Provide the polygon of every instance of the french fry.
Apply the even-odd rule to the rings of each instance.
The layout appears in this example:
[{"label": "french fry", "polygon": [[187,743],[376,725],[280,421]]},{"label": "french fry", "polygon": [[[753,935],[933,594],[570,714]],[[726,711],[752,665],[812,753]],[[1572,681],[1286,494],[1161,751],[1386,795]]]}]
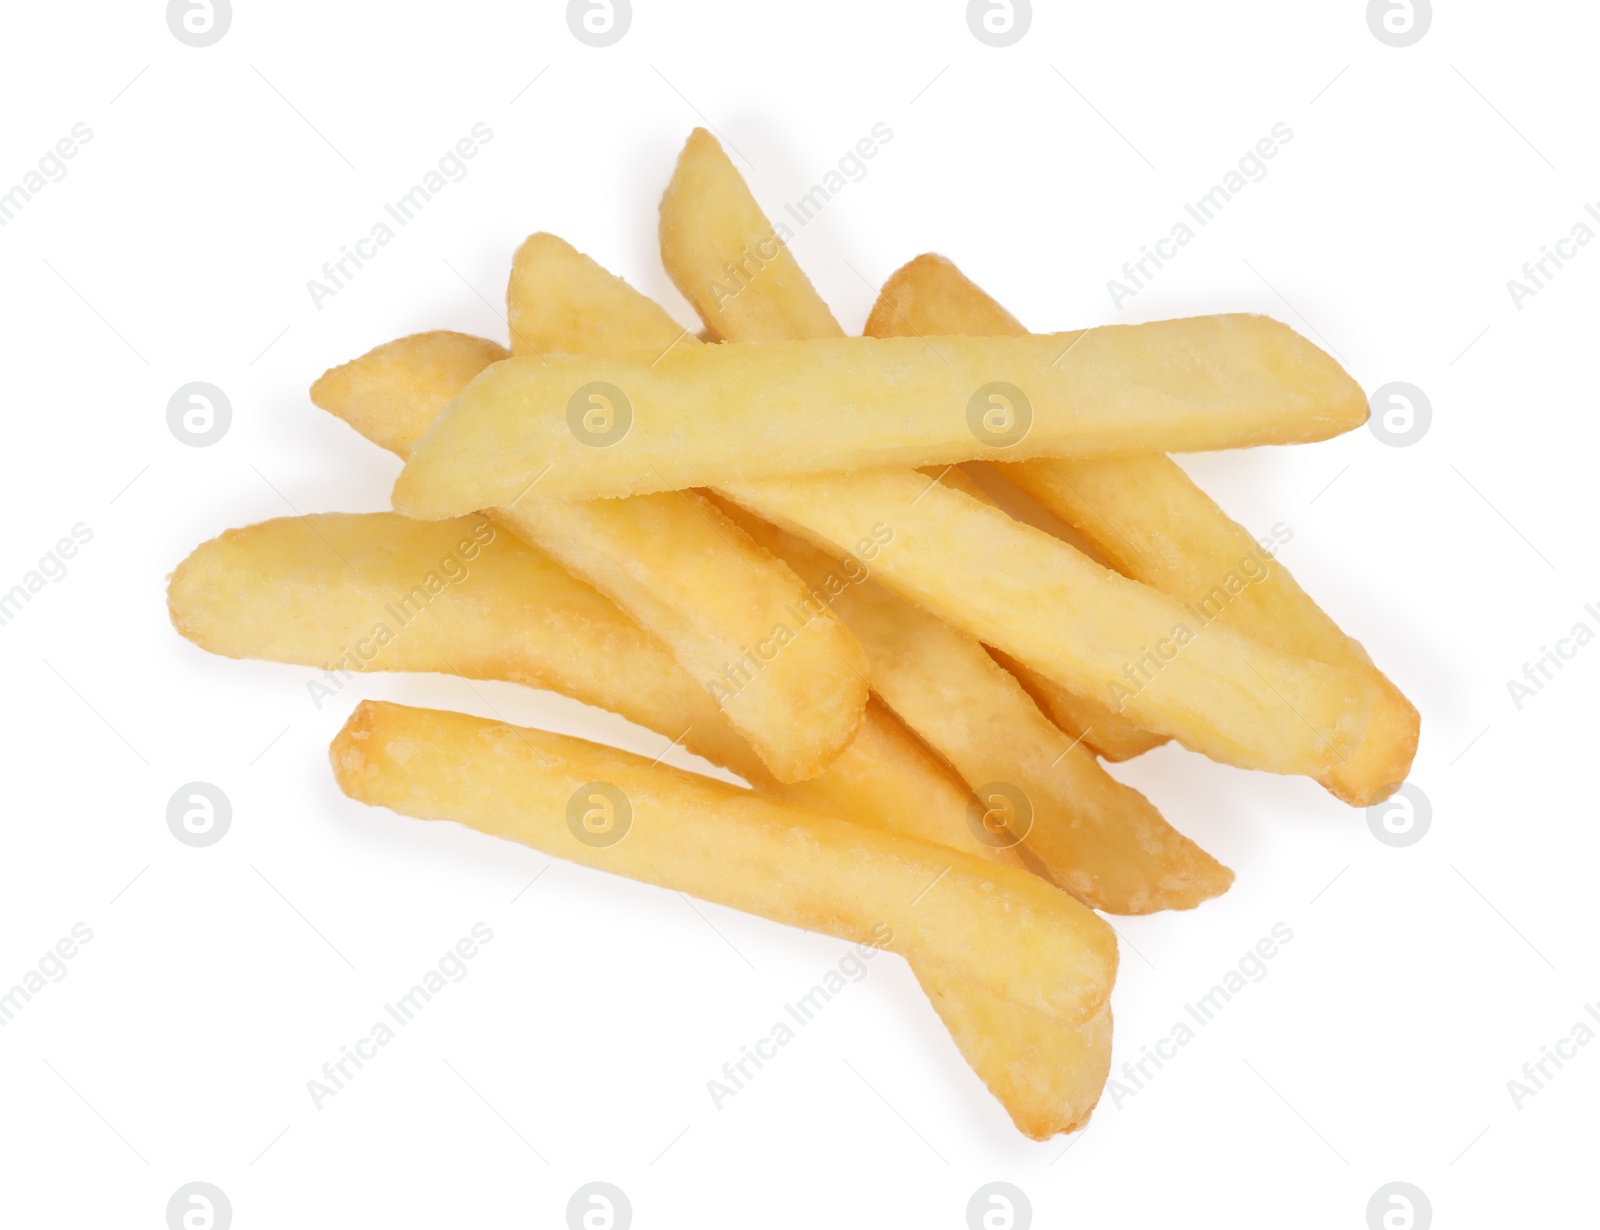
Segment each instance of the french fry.
[{"label": "french fry", "polygon": [[[1011,338],[841,339],[686,347],[605,357],[515,357],[493,366],[468,385],[417,444],[393,491],[394,506],[405,515],[432,520],[511,503],[537,483],[542,496],[575,499],[617,497],[792,474],[1060,455],[1109,455],[1321,440],[1361,425],[1368,413],[1364,395],[1335,362],[1287,327],[1263,316],[1230,315]],[[586,426],[590,406],[598,407],[601,426]]]},{"label": "french fry", "polygon": [[[1038,672],[991,648],[990,652],[1022,685],[1035,704],[1060,729],[1103,758],[1114,761],[1122,761],[1143,753],[1167,741],[1166,737],[1142,729],[1125,716],[1102,703],[1073,693]],[[960,467],[947,466],[942,468],[926,468],[920,472],[991,506],[996,502]],[[1094,548],[1084,539],[1078,549]],[[735,175],[730,163],[728,170]]]},{"label": "french fry", "polygon": [[[789,569],[755,545],[701,495],[671,492],[624,501],[565,502],[530,493],[513,506],[494,510],[495,518],[598,588],[667,644],[679,661],[719,703],[780,781],[802,780],[821,772],[854,735],[866,700],[865,658],[848,634],[826,610],[804,619],[806,591]],[[313,401],[404,458],[439,409],[504,351],[490,343],[458,334],[432,333],[398,339],[324,375],[312,388]]]},{"label": "french fry", "polygon": [[745,514],[743,520],[729,510],[751,535],[788,564],[818,593],[832,594],[833,606],[870,656],[874,692],[978,792],[995,844],[1016,845],[1055,881],[1095,908],[1122,915],[1190,908],[1227,890],[1233,873],[1171,827],[1145,797],[1112,779],[1078,740],[1067,737],[1038,710],[1021,686],[974,640],[874,583],[860,560],[850,559],[844,569],[817,548]]},{"label": "french fry", "polygon": [[1083,1127],[1098,1101],[1111,1067],[1113,1020],[1109,1002],[1088,1022],[1066,1031],[1054,1020],[1017,1008],[1015,1004],[934,970],[917,970],[919,982],[963,1055],[1023,1133],[1036,1141]]},{"label": "french fry", "polygon": [[779,783],[714,703],[660,644],[600,593],[482,515],[445,522],[415,522],[392,513],[315,515],[278,519],[228,532],[196,548],[173,572],[168,589],[169,616],[180,634],[211,653],[308,665],[327,673],[307,683],[319,708],[357,671],[439,672],[551,690],[623,716],[786,800],[976,854],[1005,855],[979,842],[967,823],[968,793],[880,706],[870,705],[857,735],[826,771],[802,783]]},{"label": "french fry", "polygon": [[[1402,781],[1418,742],[1420,718],[1414,706],[1374,666],[1361,644],[1347,636],[1249,532],[1228,517],[1171,459],[1160,455],[1122,459],[1029,461],[1003,466],[1004,474],[1045,508],[1085,535],[1121,572],[1210,613],[1221,624],[1281,650],[1372,676],[1386,699],[1379,712],[1387,731],[1379,736],[1394,748],[1392,786]],[[946,259],[929,254],[917,258],[890,276],[869,319],[867,330],[875,336],[960,332],[1021,335],[1024,327]],[[1344,797],[1342,766],[1333,772],[1330,789]]]},{"label": "french fry", "polygon": [[1056,726],[1071,735],[1082,738],[1086,746],[1105,759],[1114,762],[1126,761],[1169,741],[1167,736],[1145,730],[1107,705],[1078,694],[1002,652],[989,647],[992,656],[1018,680],[1034,701]]},{"label": "french fry", "polygon": [[689,334],[656,302],[608,272],[597,277],[598,265],[559,237],[543,232],[530,235],[515,252],[507,292],[507,315],[514,355],[623,353],[662,348]]},{"label": "french fry", "polygon": [[364,701],[333,742],[330,754],[340,788],[354,799],[423,819],[450,820],[563,858],[786,923],[901,953],[921,968],[941,971],[1070,1027],[1090,1021],[1105,1003],[1116,968],[1116,941],[1109,928],[1086,907],[1030,874],[913,839],[890,835],[582,740],[449,712]]}]

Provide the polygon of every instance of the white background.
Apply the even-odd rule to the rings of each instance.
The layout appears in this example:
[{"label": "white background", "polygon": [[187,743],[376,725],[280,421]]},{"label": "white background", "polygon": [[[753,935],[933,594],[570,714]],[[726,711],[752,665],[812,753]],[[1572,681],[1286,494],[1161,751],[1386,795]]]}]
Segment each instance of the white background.
[{"label": "white background", "polygon": [[[79,921],[95,936],[0,1033],[0,1152],[7,1225],[159,1227],[176,1188],[201,1179],[226,1191],[239,1226],[561,1226],[574,1188],[601,1178],[628,1192],[637,1227],[964,1225],[968,1196],[992,1179],[1022,1187],[1038,1225],[1365,1226],[1368,1197],[1394,1179],[1423,1189],[1438,1227],[1575,1224],[1592,1203],[1600,1045],[1590,1045],[1518,1110],[1505,1084],[1597,1002],[1593,695],[1600,648],[1589,646],[1519,712],[1505,684],[1600,601],[1593,545],[1597,245],[1517,309],[1505,284],[1598,201],[1590,5],[1443,4],[1420,43],[1394,50],[1371,34],[1360,1],[1039,5],[1027,37],[1003,51],[979,43],[956,2],[636,3],[632,29],[606,50],[579,44],[556,3],[237,3],[228,35],[200,50],[172,37],[159,2],[7,6],[0,77],[0,191],[81,121],[94,137],[0,232],[7,400],[0,590],[20,581],[76,522],[94,538],[1,632],[9,792],[0,875],[0,984],[11,985]],[[1390,449],[1365,429],[1317,446],[1185,459],[1210,493],[1252,528],[1293,527],[1283,560],[1420,705],[1425,726],[1412,780],[1432,802],[1432,829],[1398,850],[1312,784],[1224,769],[1171,746],[1115,770],[1239,873],[1233,891],[1193,913],[1122,920],[1116,1064],[1134,1061],[1278,921],[1294,940],[1158,1077],[1072,1138],[1026,1142],[964,1065],[900,961],[883,957],[720,1111],[705,1084],[840,959],[845,945],[346,801],[333,785],[324,749],[359,695],[491,712],[466,685],[435,677],[361,677],[318,711],[301,668],[206,657],[169,628],[163,579],[192,546],[226,528],[297,512],[385,508],[396,462],[311,405],[305,390],[322,370],[402,333],[441,326],[496,336],[510,252],[528,231],[554,230],[689,319],[656,261],[656,202],[690,128],[714,125],[770,212],[806,192],[879,120],[894,133],[869,170],[796,237],[795,252],[848,328],[859,329],[881,279],[919,251],[940,250],[1039,330],[1218,311],[1269,312],[1335,351],[1368,390],[1401,379],[1427,391],[1434,422],[1419,444]],[[495,931],[469,973],[319,1111],[305,1085],[479,920]],[[1105,284],[1279,121],[1294,140],[1153,284],[1115,311]],[[494,133],[469,170],[319,311],[307,283],[480,120]],[[664,740],[542,693],[480,685],[509,718],[658,752]],[[166,828],[167,799],[192,780],[215,782],[233,801],[232,829],[212,848],[186,848]],[[213,447],[187,448],[166,427],[168,396],[199,379],[228,393],[233,426]]]}]

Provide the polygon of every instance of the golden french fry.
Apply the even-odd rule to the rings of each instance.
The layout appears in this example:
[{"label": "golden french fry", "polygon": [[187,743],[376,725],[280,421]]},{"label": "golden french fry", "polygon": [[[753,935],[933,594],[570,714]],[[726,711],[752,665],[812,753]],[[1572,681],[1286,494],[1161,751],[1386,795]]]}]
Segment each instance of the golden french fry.
[{"label": "golden french fry", "polygon": [[173,572],[168,591],[169,612],[177,631],[207,651],[235,658],[260,658],[315,667],[326,672],[306,685],[317,708],[342,690],[352,673],[378,671],[439,672],[547,689],[619,714],[789,801],[972,853],[1005,856],[979,842],[967,823],[968,795],[890,715],[871,703],[856,737],[825,772],[802,783],[779,783],[711,700],[661,645],[598,592],[483,516],[443,522],[415,522],[391,513],[294,516],[233,530],[196,548]]},{"label": "golden french fry", "polygon": [[[1076,694],[1012,658],[991,648],[990,652],[1022,685],[1035,704],[1059,728],[1104,759],[1122,761],[1143,753],[1167,741],[1166,737],[1142,729],[1125,716],[1102,703]],[[926,468],[920,472],[991,506],[995,501],[961,467]],[[1071,544],[1081,549],[1095,549],[1086,540]]]},{"label": "golden french fry", "polygon": [[1321,440],[1360,425],[1369,413],[1361,391],[1333,360],[1287,327],[1264,316],[1230,315],[1012,338],[839,339],[671,348],[616,356],[517,356],[489,368],[464,390],[417,444],[394,489],[394,507],[406,515],[433,520],[514,501],[536,483],[542,496],[593,500],[791,474],[1055,455],[1106,455]]},{"label": "golden french fry", "polygon": [[1171,827],[1145,797],[1111,778],[1087,749],[1049,722],[1016,681],[973,639],[871,581],[868,564],[849,556],[842,565],[810,545],[752,517],[729,510],[751,535],[794,568],[816,593],[826,594],[870,657],[874,692],[918,735],[951,764],[976,793],[973,821],[986,844],[1018,847],[1058,883],[1095,908],[1122,915],[1190,908],[1227,890],[1234,874]]},{"label": "golden french fry", "polygon": [[[1372,664],[1361,644],[1346,635],[1257,540],[1230,518],[1170,459],[1160,455],[1119,459],[1053,459],[1005,465],[1005,475],[1048,510],[1085,535],[1122,573],[1175,596],[1224,625],[1287,652],[1373,676],[1386,699],[1378,711],[1394,751],[1391,787],[1403,780],[1418,741],[1420,717],[1413,705]],[[945,258],[925,254],[906,265],[889,278],[869,319],[868,331],[880,336],[961,331],[982,334],[1022,335],[1024,327]],[[1342,766],[1334,771],[1330,788],[1341,795],[1361,792],[1345,780]],[[1377,801],[1382,790],[1369,793],[1366,801]]]},{"label": "golden french fry", "polygon": [[667,345],[689,333],[651,299],[609,273],[561,239],[545,232],[530,235],[516,252],[506,295],[513,355],[623,353]]},{"label": "golden french fry", "polygon": [[1373,712],[1381,700],[1368,681],[1355,673],[1282,652],[1201,620],[1180,601],[1095,565],[1065,544],[959,492],[905,471],[881,471],[844,477],[826,476],[723,485],[720,493],[834,553],[850,553],[863,540],[893,538],[875,557],[875,574],[886,584],[971,634],[1078,691],[1105,697],[1144,727],[1166,734],[1226,764],[1318,777],[1339,766],[1369,790],[1396,780],[1391,748],[1373,742]]},{"label": "golden french fry", "polygon": [[[865,658],[848,634],[827,611],[807,613],[805,589],[789,569],[754,544],[701,495],[669,492],[625,501],[565,502],[530,493],[514,505],[493,510],[496,519],[602,591],[661,640],[719,704],[780,781],[802,780],[821,772],[853,736],[866,700]],[[440,408],[494,360],[498,346],[462,335],[433,333],[398,339],[324,375],[312,388],[313,401],[404,458]]]},{"label": "golden french fry", "polygon": [[1064,732],[1083,739],[1085,745],[1107,761],[1121,762],[1142,754],[1168,741],[1168,737],[1145,730],[1107,705],[1076,693],[1006,654],[991,647],[990,652],[1021,684],[1041,710]]},{"label": "golden french fry", "polygon": [[358,706],[329,752],[339,784],[354,799],[424,819],[451,820],[567,859],[787,923],[901,953],[924,969],[942,971],[1071,1027],[1089,1021],[1107,1000],[1116,965],[1116,938],[1100,919],[1080,903],[1032,875],[913,839],[893,836],[585,741],[454,713],[367,701]]},{"label": "golden french fry", "polygon": [[1037,1141],[1084,1126],[1099,1099],[1111,1067],[1113,1021],[1109,1001],[1090,1021],[1071,1029],[938,971],[918,971],[919,982],[963,1055],[1024,1134]]}]

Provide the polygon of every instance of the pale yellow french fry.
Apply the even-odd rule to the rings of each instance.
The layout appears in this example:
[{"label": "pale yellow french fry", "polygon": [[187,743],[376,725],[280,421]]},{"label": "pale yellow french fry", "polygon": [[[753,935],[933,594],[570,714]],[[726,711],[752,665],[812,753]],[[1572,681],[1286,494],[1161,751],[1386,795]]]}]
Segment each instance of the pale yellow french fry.
[{"label": "pale yellow french fry", "polygon": [[[1166,737],[1142,729],[1126,717],[1102,703],[1071,692],[1061,685],[1010,657],[991,648],[990,652],[1022,685],[1037,706],[1059,728],[1105,759],[1120,762],[1150,750],[1167,741]],[[920,472],[991,506],[995,501],[960,467],[925,468]],[[1074,543],[1080,550],[1090,545],[1085,539],[1082,545]]]},{"label": "pale yellow french fry", "polygon": [[975,789],[981,808],[974,816],[984,840],[1001,846],[1017,845],[1055,881],[1095,908],[1122,915],[1190,908],[1227,890],[1234,874],[1171,827],[1144,796],[1111,778],[1088,750],[1049,721],[1022,688],[975,640],[871,581],[867,566],[852,557],[843,567],[814,547],[752,517],[729,510],[751,535],[788,564],[818,593],[830,594],[834,608],[869,654],[874,692]]},{"label": "pale yellow french fry", "polygon": [[349,797],[423,819],[451,820],[567,859],[787,923],[901,953],[924,969],[941,971],[1070,1027],[1092,1020],[1106,1001],[1116,968],[1116,940],[1108,927],[1082,904],[1030,874],[910,838],[897,837],[578,739],[459,714],[367,701],[358,706],[330,749],[335,775]]},{"label": "pale yellow french fry", "polygon": [[610,354],[666,347],[689,333],[654,301],[608,272],[560,238],[543,232],[530,235],[516,252],[506,295],[513,354]]},{"label": "pale yellow french fry", "polygon": [[920,984],[963,1055],[1023,1133],[1036,1141],[1083,1127],[1099,1099],[1111,1067],[1113,1020],[1109,1001],[1090,1021],[1066,1031],[1054,1020],[1018,1008],[1015,1004],[934,970],[918,971]]},{"label": "pale yellow french fry", "polygon": [[[512,357],[475,378],[417,444],[393,491],[396,510],[430,520],[514,502],[535,484],[546,497],[592,500],[793,474],[1057,455],[1118,455],[1168,449],[1188,451],[1326,439],[1363,423],[1369,411],[1361,391],[1332,359],[1279,322],[1261,316],[1226,315],[1011,338],[841,339],[688,347],[604,357]],[[601,406],[602,427],[585,426],[590,406]]]},{"label": "pale yellow french fry", "polygon": [[[847,745],[859,722],[866,697],[865,658],[846,630],[826,611],[806,614],[806,590],[788,568],[754,544],[701,495],[670,492],[624,501],[565,502],[531,492],[513,505],[493,510],[497,520],[598,588],[663,641],[756,749],[777,779],[790,782],[817,775]],[[313,401],[404,458],[438,410],[505,351],[479,339],[447,332],[401,338],[327,373],[312,388]]]},{"label": "pale yellow french fry", "polygon": [[307,684],[317,708],[342,690],[353,673],[377,671],[439,672],[551,690],[624,716],[783,799],[980,855],[1005,856],[980,842],[967,823],[969,795],[891,716],[872,703],[851,745],[819,776],[793,785],[777,782],[721,711],[653,636],[643,631],[608,599],[483,515],[443,522],[414,522],[392,513],[313,515],[278,519],[231,531],[198,547],[175,569],[168,586],[169,613],[179,633],[211,653],[313,666],[326,672]]},{"label": "pale yellow french fry", "polygon": [[1015,676],[1039,707],[1055,725],[1071,735],[1082,737],[1086,745],[1103,758],[1115,762],[1127,761],[1169,741],[1167,736],[1145,730],[1107,705],[1076,693],[991,646],[990,651],[999,663]]},{"label": "pale yellow french fry", "polygon": [[1358,674],[1273,649],[1223,627],[1205,625],[1180,601],[1095,565],[1057,540],[963,494],[907,471],[879,471],[843,477],[825,476],[722,485],[721,494],[830,551],[849,553],[875,533],[894,536],[873,563],[878,579],[959,627],[1077,690],[1106,697],[1144,727],[1164,733],[1226,764],[1317,777],[1343,768],[1355,789],[1373,790],[1396,780],[1393,747],[1371,737],[1378,690]]},{"label": "pale yellow french fry", "polygon": [[[1421,718],[1412,704],[1375,668],[1359,643],[1345,634],[1273,557],[1244,528],[1232,520],[1169,458],[1160,455],[1125,459],[1028,461],[1003,467],[1008,477],[1049,511],[1084,534],[1122,573],[1175,596],[1224,625],[1279,649],[1373,676],[1387,699],[1379,712],[1393,750],[1394,786],[1402,779],[1417,745]],[[915,259],[889,278],[868,321],[868,332],[881,336],[960,332],[1020,336],[1024,327],[946,259],[929,254]],[[1333,772],[1330,788],[1344,797],[1343,766]]]}]

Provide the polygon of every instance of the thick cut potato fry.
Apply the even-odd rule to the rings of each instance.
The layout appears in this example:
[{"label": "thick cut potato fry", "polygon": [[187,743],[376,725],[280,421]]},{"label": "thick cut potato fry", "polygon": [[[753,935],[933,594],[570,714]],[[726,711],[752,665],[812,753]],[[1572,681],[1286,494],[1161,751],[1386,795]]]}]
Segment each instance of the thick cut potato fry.
[{"label": "thick cut potato fry", "polygon": [[597,277],[598,265],[559,237],[543,232],[530,235],[516,252],[507,291],[507,306],[513,354],[569,354],[624,353],[669,345],[689,333],[656,302],[606,271]]},{"label": "thick cut potato fry", "polygon": [[1104,1005],[1115,973],[1116,945],[1111,929],[1081,903],[1030,874],[916,840],[887,834],[577,739],[458,714],[368,701],[358,706],[329,753],[339,785],[351,798],[425,819],[452,820],[560,857],[787,923],[899,952],[924,969],[942,971],[1071,1027],[1088,1022]]},{"label": "thick cut potato fry", "polygon": [[869,654],[874,692],[980,794],[980,826],[994,800],[1008,822],[987,839],[1002,845],[1016,844],[1055,881],[1095,908],[1122,915],[1190,908],[1227,890],[1234,875],[1171,827],[1145,797],[1112,779],[1089,751],[1049,722],[1017,682],[973,639],[869,580],[866,566],[853,557],[842,566],[811,545],[747,515],[740,524],[768,549],[791,565],[816,592],[831,595],[834,608]]},{"label": "thick cut potato fry", "polygon": [[[695,129],[686,142],[660,206],[659,244],[664,267],[710,329],[726,340],[769,340],[841,337],[845,336],[825,303],[748,190],[715,138],[705,129]],[[743,294],[759,278],[762,293]],[[730,190],[730,176],[739,190]]]},{"label": "thick cut potato fry", "polygon": [[[990,652],[1022,685],[1037,706],[1059,728],[1097,754],[1111,761],[1122,761],[1143,753],[1167,741],[1166,737],[1144,730],[1105,704],[1077,695],[1028,667],[990,648]],[[920,472],[991,506],[996,503],[962,467],[947,466],[940,468],[924,468]],[[1079,549],[1089,545],[1086,539]]]},{"label": "thick cut potato fry", "polygon": [[[598,588],[665,643],[753,745],[779,781],[802,780],[820,773],[853,735],[866,700],[865,658],[848,634],[826,611],[804,619],[806,590],[788,568],[751,542],[703,497],[671,492],[626,501],[564,502],[530,492],[513,506],[494,510],[495,518]],[[465,335],[432,333],[399,339],[327,374],[312,387],[313,401],[404,458],[440,408],[504,350]]]},{"label": "thick cut potato fry", "polygon": [[1111,1067],[1113,1022],[1109,1002],[1095,1017],[1073,1029],[1064,1029],[1054,1020],[1018,1009],[1014,1004],[937,971],[918,971],[919,982],[966,1060],[1006,1109],[1021,1132],[1037,1141],[1084,1126],[1099,1099]]},{"label": "thick cut potato fry", "polygon": [[887,585],[977,637],[1078,691],[1104,696],[1139,723],[1226,764],[1319,777],[1339,766],[1362,796],[1397,779],[1393,748],[1372,736],[1381,696],[1368,680],[1356,673],[1287,654],[1204,621],[1180,601],[1095,565],[1058,540],[963,494],[902,470],[839,477],[826,476],[723,485],[721,494],[832,552],[850,553],[856,544],[890,528],[894,540],[875,557],[875,574]]},{"label": "thick cut potato fry", "polygon": [[[1420,716],[1393,684],[1378,672],[1359,643],[1347,636],[1249,532],[1228,517],[1169,457],[1153,456],[1117,459],[1038,460],[1005,465],[1004,474],[1048,510],[1082,533],[1123,573],[1213,614],[1217,622],[1279,649],[1333,665],[1371,674],[1388,697],[1382,711],[1395,750],[1396,786],[1407,771],[1418,740]],[[1024,327],[945,258],[924,254],[897,271],[885,285],[866,328],[876,336],[954,332],[1020,336]],[[1339,794],[1343,785],[1336,769],[1332,786]]]},{"label": "thick cut potato fry", "polygon": [[1107,705],[1076,693],[991,646],[990,652],[1021,684],[1041,710],[1062,730],[1078,738],[1102,758],[1114,762],[1126,761],[1169,741],[1168,737],[1145,730]]},{"label": "thick cut potato fry", "polygon": [[677,348],[606,357],[516,357],[494,365],[468,385],[417,444],[394,489],[394,506],[405,515],[434,520],[511,502],[537,482],[543,496],[587,499],[622,496],[789,474],[1059,455],[1106,455],[1321,440],[1360,425],[1369,413],[1361,391],[1333,360],[1287,327],[1266,317],[1231,315],[1010,338],[847,338]]},{"label": "thick cut potato fry", "polygon": [[391,513],[294,516],[233,530],[196,548],[173,573],[168,592],[169,613],[179,633],[211,653],[313,666],[329,673],[309,684],[319,707],[357,671],[426,671],[505,681],[558,692],[622,716],[792,802],[977,854],[1005,857],[977,840],[967,823],[968,794],[894,719],[873,703],[851,743],[824,773],[801,783],[779,783],[710,699],[661,645],[594,589],[483,516],[444,522],[415,522]]}]

